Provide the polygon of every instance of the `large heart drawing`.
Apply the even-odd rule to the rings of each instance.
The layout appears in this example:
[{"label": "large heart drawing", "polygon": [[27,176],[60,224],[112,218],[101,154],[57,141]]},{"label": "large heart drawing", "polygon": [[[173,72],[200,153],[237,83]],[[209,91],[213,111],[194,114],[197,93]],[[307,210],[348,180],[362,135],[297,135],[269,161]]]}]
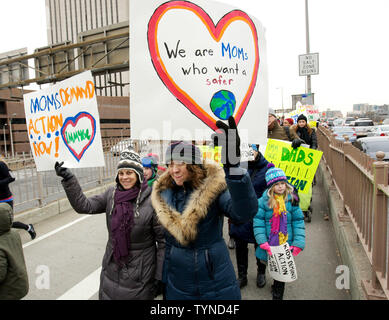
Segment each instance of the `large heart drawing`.
[{"label": "large heart drawing", "polygon": [[[90,147],[94,140],[96,133],[96,121],[92,115],[86,112],[80,112],[75,116],[66,118],[63,125],[61,129],[61,135],[65,145],[73,156],[74,156],[77,161],[80,161],[86,150]],[[90,135],[90,139],[86,140],[85,144],[80,152],[76,152],[70,145],[68,140],[66,136],[66,131],[68,127],[69,126],[76,127],[80,119],[84,119],[85,118],[91,121],[91,129],[92,131]]]},{"label": "large heart drawing", "polygon": [[212,117],[186,92],[179,86],[168,72],[163,62],[159,51],[158,44],[157,34],[159,23],[163,15],[170,10],[177,9],[181,9],[188,10],[197,15],[207,28],[214,41],[219,42],[226,30],[232,22],[239,20],[247,24],[251,30],[255,49],[255,61],[249,86],[240,105],[237,105],[237,110],[234,116],[237,125],[242,117],[246,109],[254,90],[257,80],[259,65],[259,60],[258,37],[255,25],[249,16],[242,11],[238,10],[231,11],[227,14],[215,25],[207,13],[197,5],[187,1],[171,1],[161,5],[156,9],[149,22],[148,29],[148,44],[152,62],[161,80],[172,94],[191,112],[213,130],[217,130],[216,124],[216,120]]}]

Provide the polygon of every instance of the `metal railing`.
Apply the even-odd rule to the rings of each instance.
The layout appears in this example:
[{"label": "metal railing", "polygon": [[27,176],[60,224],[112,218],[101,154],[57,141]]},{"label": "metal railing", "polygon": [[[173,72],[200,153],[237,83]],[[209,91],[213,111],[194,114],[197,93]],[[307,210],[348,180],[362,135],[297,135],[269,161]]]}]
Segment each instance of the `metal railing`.
[{"label": "metal railing", "polygon": [[339,216],[339,220],[351,220],[373,269],[371,281],[363,281],[362,285],[367,293],[383,291],[383,297],[389,298],[389,244],[388,228],[389,220],[388,207],[389,187],[388,183],[389,163],[382,160],[386,154],[377,151],[377,160],[373,159],[355,147],[349,142],[347,136],[345,142],[337,140],[328,129],[320,126],[317,132],[319,148],[323,151],[323,159],[332,177],[333,182],[343,202],[344,210]]},{"label": "metal railing", "polygon": [[[34,208],[43,206],[53,201],[66,197],[61,183],[61,179],[56,174],[54,169],[51,171],[38,172],[36,168],[32,153],[24,154],[18,154],[13,158],[2,158],[11,170],[11,174],[16,180],[12,183],[9,186],[14,198],[14,209],[15,213],[19,213]],[[121,139],[113,138],[103,140],[103,147],[105,163],[105,167],[85,168],[76,168],[71,170],[75,175],[84,191],[112,182],[116,175],[117,165],[121,150],[128,146],[133,147],[142,157],[151,152],[156,154],[160,157],[160,161],[163,161],[163,152],[166,148],[166,142],[154,141],[146,141],[130,140],[129,138]]]}]

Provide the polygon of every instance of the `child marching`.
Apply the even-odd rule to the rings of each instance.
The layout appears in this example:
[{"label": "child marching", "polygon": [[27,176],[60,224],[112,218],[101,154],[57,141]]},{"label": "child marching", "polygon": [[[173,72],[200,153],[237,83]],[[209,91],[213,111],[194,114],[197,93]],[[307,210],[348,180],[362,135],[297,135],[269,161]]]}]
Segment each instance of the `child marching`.
[{"label": "child marching", "polygon": [[[267,254],[272,255],[271,246],[279,246],[287,242],[290,246],[293,256],[297,256],[305,247],[305,231],[304,216],[298,204],[298,197],[294,192],[292,186],[288,184],[287,179],[283,170],[276,168],[270,162],[266,176],[267,189],[258,201],[258,211],[254,219],[253,225],[255,238],[259,246],[256,250],[256,257],[261,260],[261,271],[264,276],[266,268]],[[273,300],[282,300],[286,283],[275,280],[272,286],[272,292]]]}]

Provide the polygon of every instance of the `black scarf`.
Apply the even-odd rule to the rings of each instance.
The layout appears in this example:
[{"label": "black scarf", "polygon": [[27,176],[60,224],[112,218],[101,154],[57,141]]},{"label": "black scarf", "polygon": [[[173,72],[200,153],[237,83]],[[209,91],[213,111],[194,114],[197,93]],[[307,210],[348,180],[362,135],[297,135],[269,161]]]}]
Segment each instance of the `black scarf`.
[{"label": "black scarf", "polygon": [[307,127],[302,127],[304,128],[298,127],[297,129],[297,133],[301,139],[302,139],[306,142],[304,143],[311,145],[311,138],[308,132],[308,131]]}]

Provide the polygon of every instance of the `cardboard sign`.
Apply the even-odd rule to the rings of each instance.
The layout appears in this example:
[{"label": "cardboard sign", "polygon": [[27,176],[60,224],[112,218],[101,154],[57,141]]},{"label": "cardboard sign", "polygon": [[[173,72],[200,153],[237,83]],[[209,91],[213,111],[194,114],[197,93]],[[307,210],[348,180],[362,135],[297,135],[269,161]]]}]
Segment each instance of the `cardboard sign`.
[{"label": "cardboard sign", "polygon": [[319,118],[319,111],[315,106],[305,105],[306,106],[302,106],[295,110],[287,114],[285,114],[285,118],[292,118],[294,121],[294,123],[297,123],[297,119],[300,114],[304,114],[307,117],[308,123],[312,121],[317,121]]},{"label": "cardboard sign", "polygon": [[282,245],[278,246],[271,246],[272,255],[268,257],[268,268],[270,276],[275,280],[283,282],[292,282],[297,280],[297,271],[293,256],[291,251],[287,242]]},{"label": "cardboard sign", "polygon": [[24,95],[24,105],[29,138],[36,165],[38,171],[45,171],[54,170],[55,161],[64,161],[64,167],[72,168],[97,167],[105,165],[100,132],[100,123],[94,84],[91,72],[87,71],[63,81],[43,90],[30,93]]},{"label": "cardboard sign", "polygon": [[131,135],[137,139],[168,140],[209,140],[218,120],[226,121],[231,115],[235,118],[240,134],[245,130],[249,133],[248,141],[255,143],[264,143],[267,135],[268,89],[266,46],[263,27],[259,22],[247,13],[225,4],[207,0],[179,1],[153,0],[148,1],[132,0],[130,4],[130,91]]},{"label": "cardboard sign", "polygon": [[222,165],[221,160],[221,151],[222,147],[218,146],[219,147],[214,147],[206,145],[197,145],[197,146],[200,150],[202,154],[202,159],[205,160],[213,161]]},{"label": "cardboard sign", "polygon": [[268,139],[266,150],[264,156],[268,161],[273,163],[276,167],[282,169],[285,173],[290,184],[296,187],[299,192],[304,193],[308,193],[316,171],[321,160],[322,152],[312,149],[300,146],[299,148],[295,149],[292,148],[290,143],[284,141],[273,139]]}]

